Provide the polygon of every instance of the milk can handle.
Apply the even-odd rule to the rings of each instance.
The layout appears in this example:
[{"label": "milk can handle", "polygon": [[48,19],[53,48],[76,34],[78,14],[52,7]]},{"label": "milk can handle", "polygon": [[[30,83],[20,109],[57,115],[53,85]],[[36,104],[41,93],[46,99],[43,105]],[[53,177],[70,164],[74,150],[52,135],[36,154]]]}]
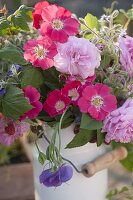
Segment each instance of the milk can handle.
[{"label": "milk can handle", "polygon": [[117,161],[123,160],[123,159],[127,157],[128,153],[126,148],[122,146],[119,147],[114,150],[104,154],[104,155],[101,156],[97,158],[91,162],[89,162],[83,165],[82,167],[82,171],[84,175],[84,176],[89,177],[93,176],[96,173],[102,170],[107,168],[111,165]]}]

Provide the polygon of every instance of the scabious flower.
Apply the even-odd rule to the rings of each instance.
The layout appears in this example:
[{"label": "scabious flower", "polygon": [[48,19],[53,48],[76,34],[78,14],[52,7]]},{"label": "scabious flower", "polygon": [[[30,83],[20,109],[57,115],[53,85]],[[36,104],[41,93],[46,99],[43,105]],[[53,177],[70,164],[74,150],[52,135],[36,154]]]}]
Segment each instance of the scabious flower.
[{"label": "scabious flower", "polygon": [[42,21],[43,22],[42,16],[42,12],[48,5],[49,7],[49,3],[46,1],[42,1],[44,2],[40,2],[36,3],[34,9],[32,13],[33,17],[33,26],[37,29],[39,29],[41,25]]},{"label": "scabious flower", "polygon": [[30,127],[28,123],[24,122],[16,122],[11,119],[5,118],[2,114],[0,117],[0,144],[7,145],[5,146],[10,146],[16,139],[20,137],[29,130]]},{"label": "scabious flower", "polygon": [[95,68],[97,68],[100,66],[100,62],[101,58],[99,51],[95,45],[88,40],[84,38],[79,38],[72,36],[74,37],[69,37],[68,42],[64,44],[59,44],[57,49],[58,51],[58,53],[54,58],[55,63],[54,64],[57,70],[63,73],[69,74],[73,76],[74,75],[79,76],[84,79],[85,79],[94,75],[95,73]]},{"label": "scabious flower", "polygon": [[115,96],[110,94],[110,89],[107,85],[99,83],[98,83],[94,85],[87,86],[83,89],[82,96],[79,100],[78,102],[78,106],[79,106],[81,112],[85,113],[89,113],[91,117],[92,117],[97,120],[101,120],[100,121],[104,120],[107,115],[112,111],[116,109],[117,105],[117,101]]},{"label": "scabious flower", "polygon": [[52,169],[48,169],[43,171],[39,178],[40,178],[40,183],[47,187],[57,187],[61,185],[61,184],[66,182],[70,180],[72,178],[73,174],[73,170],[71,166],[63,164],[56,172],[52,172]]},{"label": "scabious flower", "polygon": [[68,83],[67,83],[62,90],[62,94],[71,98],[71,100],[74,106],[76,106],[79,98],[80,96],[80,88],[82,85],[80,81],[72,81]]},{"label": "scabious flower", "polygon": [[108,143],[113,140],[117,142],[125,143],[129,143],[129,142],[133,141],[133,100],[132,98],[128,98],[125,103],[119,108],[113,111],[106,117],[104,121],[104,125],[102,131],[103,132],[107,132],[105,139],[107,143]]},{"label": "scabious flower", "polygon": [[122,66],[125,71],[127,71],[131,78],[132,76],[133,78],[133,38],[131,37],[127,36],[125,37],[121,37],[119,40],[120,52],[120,61]]},{"label": "scabious flower", "polygon": [[23,89],[24,95],[25,97],[33,107],[32,109],[27,112],[22,116],[21,115],[21,120],[23,120],[27,118],[33,119],[37,117],[42,110],[43,106],[41,102],[39,101],[40,97],[40,94],[37,89],[29,85],[27,87]]},{"label": "scabious flower", "polygon": [[50,93],[49,94],[44,104],[44,109],[51,117],[55,117],[55,116],[63,113],[66,108],[67,108],[71,101],[70,99],[62,94],[60,90],[55,90]]},{"label": "scabious flower", "polygon": [[56,45],[55,44],[50,38],[46,37],[40,37],[36,39],[32,39],[27,42],[24,46],[24,57],[27,61],[31,62],[33,66],[37,67],[41,67],[44,70],[49,68],[53,66],[54,63],[53,60],[54,57],[57,53]]},{"label": "scabious flower", "polygon": [[71,17],[71,12],[62,7],[54,5],[50,5],[43,9],[41,17],[42,17],[43,21],[41,24],[40,32],[42,35],[46,35],[52,39],[54,41],[58,42],[63,43],[67,42],[69,36],[73,36],[77,34],[78,32],[79,26],[80,26],[79,22],[75,19]]}]

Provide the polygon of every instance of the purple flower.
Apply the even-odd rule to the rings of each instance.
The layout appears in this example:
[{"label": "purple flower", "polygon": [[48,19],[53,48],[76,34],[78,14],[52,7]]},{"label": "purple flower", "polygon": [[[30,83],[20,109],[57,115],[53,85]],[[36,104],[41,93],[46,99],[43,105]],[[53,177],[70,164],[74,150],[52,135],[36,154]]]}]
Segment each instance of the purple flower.
[{"label": "purple flower", "polygon": [[120,57],[120,61],[122,66],[125,71],[127,71],[131,78],[132,76],[133,78],[133,38],[128,36],[124,37],[126,38],[122,37],[119,40],[120,51],[121,49]]},{"label": "purple flower", "polygon": [[53,169],[48,169],[43,171],[39,178],[40,179],[40,183],[45,185],[47,187],[55,187],[59,186],[63,183],[68,181],[72,178],[73,174],[73,170],[72,167],[64,164],[55,172],[50,171]]},{"label": "purple flower", "polygon": [[3,96],[6,92],[5,88],[1,88],[3,89],[0,89],[0,96]]},{"label": "purple flower", "polygon": [[105,139],[107,143],[108,143],[113,140],[117,142],[125,143],[129,143],[129,142],[133,141],[133,100],[132,98],[128,98],[125,103],[119,108],[113,111],[105,118],[104,123],[103,129],[102,132],[107,132],[106,137]]},{"label": "purple flower", "polygon": [[7,145],[5,146],[10,146],[17,138],[21,137],[24,133],[28,131],[30,127],[28,123],[24,122],[16,122],[11,119],[5,118],[4,116],[0,116],[0,144]]},{"label": "purple flower", "polygon": [[9,70],[8,69],[7,76],[10,77],[11,77],[18,73],[22,70],[22,66],[21,66],[17,64],[13,64]]}]

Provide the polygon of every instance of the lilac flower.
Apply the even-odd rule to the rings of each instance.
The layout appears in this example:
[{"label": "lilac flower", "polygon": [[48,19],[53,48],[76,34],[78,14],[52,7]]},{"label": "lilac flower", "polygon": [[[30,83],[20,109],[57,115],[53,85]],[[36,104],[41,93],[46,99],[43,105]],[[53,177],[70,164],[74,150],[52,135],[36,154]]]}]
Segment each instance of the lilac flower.
[{"label": "lilac flower", "polygon": [[117,142],[125,143],[129,143],[129,142],[133,141],[133,100],[132,98],[128,98],[125,103],[119,108],[113,111],[108,115],[104,121],[104,124],[102,132],[107,132],[106,137],[105,139],[107,143],[111,142],[113,140]]},{"label": "lilac flower", "polygon": [[53,169],[48,169],[43,171],[39,178],[40,179],[40,183],[46,186],[47,187],[55,187],[59,186],[63,183],[68,181],[72,178],[73,174],[73,170],[72,167],[64,164],[55,172],[50,171]]},{"label": "lilac flower", "polygon": [[11,77],[18,73],[22,70],[22,66],[21,66],[17,64],[13,64],[9,70],[8,69],[7,76],[10,77]]}]

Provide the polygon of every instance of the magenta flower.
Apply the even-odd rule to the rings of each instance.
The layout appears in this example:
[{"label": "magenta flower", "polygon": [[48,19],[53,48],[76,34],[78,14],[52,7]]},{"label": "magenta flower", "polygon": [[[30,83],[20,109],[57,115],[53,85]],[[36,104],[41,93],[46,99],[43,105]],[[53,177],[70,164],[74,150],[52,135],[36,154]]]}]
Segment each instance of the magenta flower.
[{"label": "magenta flower", "polygon": [[93,86],[92,85],[88,86],[87,86],[83,89],[82,96],[79,100],[78,102],[78,106],[79,106],[81,112],[85,113],[89,113],[94,119],[99,120],[101,121],[105,119],[105,118],[108,114],[109,113],[117,108],[117,101],[115,96],[110,94],[110,89],[107,85],[99,83],[98,83]]},{"label": "magenta flower", "polygon": [[95,73],[95,68],[97,68],[100,66],[100,62],[101,58],[99,51],[95,45],[88,40],[84,38],[70,37],[67,43],[63,44],[59,44],[57,50],[58,50],[58,54],[54,57],[55,64],[54,64],[57,70],[63,73],[65,73],[73,76],[74,75],[79,76],[84,79],[85,79],[94,75]]},{"label": "magenta flower", "polygon": [[125,143],[129,143],[129,142],[133,141],[133,100],[132,98],[128,98],[125,103],[119,108],[113,111],[105,118],[104,123],[103,129],[102,132],[107,132],[106,137],[105,139],[107,143],[108,143],[113,140],[117,142]]},{"label": "magenta flower", "polygon": [[80,88],[82,85],[80,81],[74,81],[67,83],[62,90],[62,94],[71,98],[71,100],[74,106],[76,106],[78,102],[78,100],[80,96]]},{"label": "magenta flower", "polygon": [[60,90],[55,90],[50,93],[49,94],[44,104],[44,109],[51,117],[55,117],[55,116],[63,113],[64,111],[69,105],[71,101],[70,99],[62,94]]},{"label": "magenta flower", "polygon": [[132,76],[133,78],[133,38],[128,36],[124,37],[126,38],[122,37],[119,40],[120,51],[121,49],[120,56],[120,61],[124,70],[127,71],[131,78]]},{"label": "magenta flower", "polygon": [[54,41],[58,42],[63,43],[67,42],[69,36],[73,36],[77,34],[78,32],[79,26],[80,26],[79,22],[75,19],[71,17],[71,12],[62,7],[54,5],[49,5],[51,6],[47,6],[42,12],[42,16],[43,22],[41,25],[40,32],[42,35],[46,35],[52,39]]},{"label": "magenta flower", "polygon": [[39,101],[40,97],[40,93],[37,90],[37,89],[29,85],[28,87],[27,85],[27,87],[23,89],[25,98],[28,99],[29,103],[34,107],[26,113],[21,117],[21,120],[23,120],[27,118],[33,119],[37,117],[42,110],[43,107],[41,102]]},{"label": "magenta flower", "polygon": [[61,185],[61,184],[66,182],[70,180],[72,178],[73,174],[73,170],[71,166],[63,164],[56,172],[52,172],[52,169],[48,169],[42,172],[42,173],[39,178],[40,178],[40,183],[47,187],[57,187]]},{"label": "magenta flower", "polygon": [[29,130],[30,127],[28,123],[24,122],[16,122],[11,119],[5,118],[4,116],[0,116],[0,144],[7,145],[5,146],[10,146],[16,139],[20,137]]},{"label": "magenta flower", "polygon": [[44,2],[40,2],[36,3],[34,9],[32,13],[33,17],[33,26],[37,29],[39,29],[41,25],[42,21],[43,22],[42,16],[42,12],[48,5],[49,7],[49,3],[46,1],[42,1]]},{"label": "magenta flower", "polygon": [[53,60],[54,57],[57,53],[56,45],[47,37],[40,37],[37,39],[32,39],[27,42],[24,46],[24,57],[27,61],[31,62],[33,66],[37,67],[41,67],[44,70],[49,68],[53,66],[54,63]]}]

